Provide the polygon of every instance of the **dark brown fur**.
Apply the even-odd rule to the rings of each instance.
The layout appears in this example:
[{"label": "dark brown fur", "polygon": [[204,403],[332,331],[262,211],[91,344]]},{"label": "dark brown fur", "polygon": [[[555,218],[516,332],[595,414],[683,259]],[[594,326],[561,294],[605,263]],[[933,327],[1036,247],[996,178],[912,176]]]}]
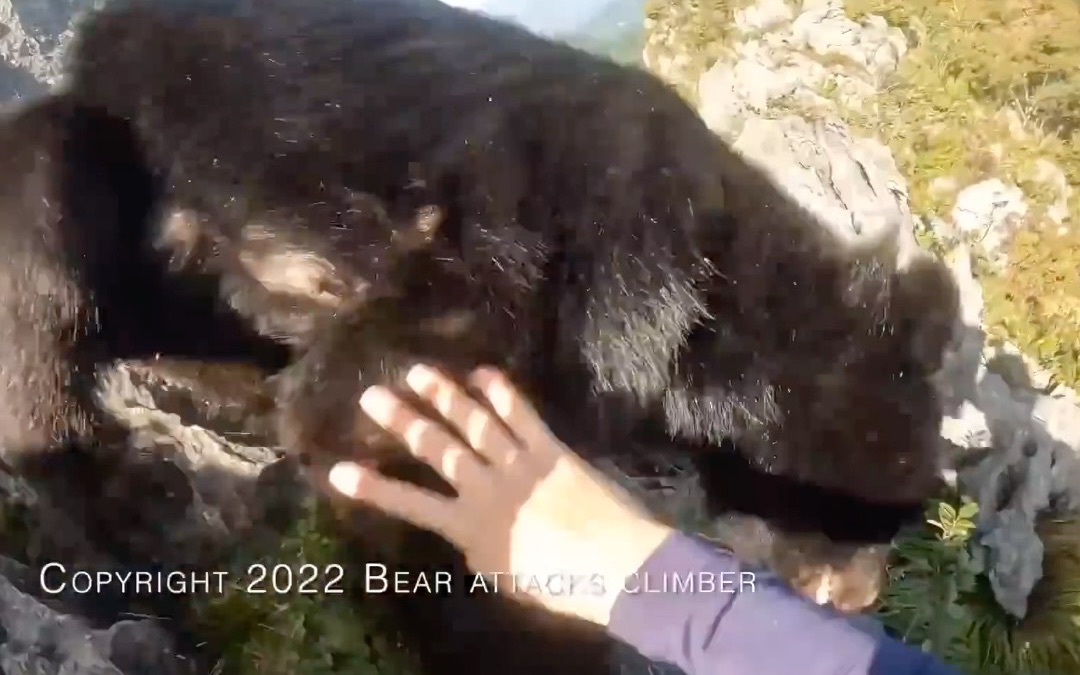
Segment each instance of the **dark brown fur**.
[{"label": "dark brown fur", "polygon": [[[652,76],[530,35],[514,27],[420,0],[305,0],[194,0],[169,10],[123,4],[84,23],[67,92],[4,123],[6,165],[4,235],[18,254],[0,274],[9,278],[12,340],[3,360],[26,378],[6,403],[4,432],[24,446],[47,442],[51,423],[64,427],[59,437],[88,434],[92,424],[73,415],[66,379],[116,354],[155,351],[196,356],[256,349],[255,343],[210,344],[228,332],[204,290],[221,291],[264,332],[304,347],[279,383],[283,439],[316,457],[354,455],[357,430],[374,458],[396,450],[365,417],[350,415],[362,387],[396,380],[412,362],[434,362],[459,375],[483,362],[504,366],[535,400],[560,437],[587,454],[630,453],[650,439],[653,451],[691,451],[701,459],[712,495],[736,495],[739,507],[855,541],[886,540],[935,487],[939,409],[930,380],[952,328],[956,294],[942,265],[924,260],[899,270],[889,241],[850,251],[706,128],[694,111]],[[486,632],[510,628],[487,622],[475,641],[512,660],[518,648]],[[399,232],[424,232],[430,207],[438,214],[432,236],[402,246]],[[163,240],[182,260],[180,275],[163,274],[169,256],[153,246]],[[582,650],[572,672],[596,672],[599,652]],[[761,491],[737,493],[748,475],[763,480]],[[46,408],[20,408],[20,400],[46,402]]]},{"label": "dark brown fur", "polygon": [[[221,280],[221,294],[230,306],[253,323],[259,333],[302,348],[316,338],[312,334],[321,317],[328,317],[375,296],[393,292],[394,284],[388,277],[402,257],[431,246],[444,215],[433,205],[420,205],[403,220],[393,220],[381,200],[370,194],[347,191],[341,202],[304,203],[299,208],[277,207],[260,212],[244,211],[238,222],[189,207],[181,198],[167,197],[168,212],[157,228],[156,246],[169,255],[171,269],[214,275]],[[378,243],[369,245],[370,255],[363,270],[353,263],[342,264],[340,256],[319,253],[313,246],[298,242],[294,232],[306,230],[310,223],[323,223],[334,238],[334,232],[354,230],[375,238]],[[331,243],[328,247],[348,250],[349,244]]]},{"label": "dark brown fur", "polygon": [[5,255],[0,271],[0,446],[9,458],[53,448],[93,443],[101,422],[93,397],[98,367],[120,358],[151,358],[162,352],[195,359],[252,360],[271,366],[285,362],[282,350],[266,343],[217,300],[217,280],[163,276],[164,261],[157,256],[145,237],[155,195],[152,178],[146,173],[127,126],[61,99],[48,99],[9,111],[0,122],[0,244]]},{"label": "dark brown fur", "polygon": [[[537,398],[559,432],[586,453],[622,452],[636,423],[660,422],[682,447],[713,453],[729,437],[757,469],[838,492],[894,514],[918,515],[918,504],[936,488],[939,409],[930,380],[951,332],[956,300],[949,274],[939,263],[922,259],[901,271],[889,241],[851,251],[709,131],[691,108],[655,78],[489,19],[422,0],[368,0],[362,3],[202,0],[166,8],[138,2],[121,4],[85,23],[74,56],[70,96],[132,122],[172,201],[213,221],[226,245],[239,246],[243,229],[258,221],[272,246],[307,252],[358,279],[384,279],[389,234],[364,219],[348,228],[324,212],[343,213],[354,191],[384,200],[391,224],[406,221],[419,205],[435,204],[445,216],[435,239],[390,267],[400,299],[349,301],[318,321],[313,344],[282,382],[283,437],[298,449],[335,455],[354,452],[354,424],[347,414],[362,387],[394,377],[415,360],[441,361],[461,369],[485,360],[505,367]],[[467,337],[431,335],[446,313],[469,315]],[[265,218],[279,208],[296,218]]]}]

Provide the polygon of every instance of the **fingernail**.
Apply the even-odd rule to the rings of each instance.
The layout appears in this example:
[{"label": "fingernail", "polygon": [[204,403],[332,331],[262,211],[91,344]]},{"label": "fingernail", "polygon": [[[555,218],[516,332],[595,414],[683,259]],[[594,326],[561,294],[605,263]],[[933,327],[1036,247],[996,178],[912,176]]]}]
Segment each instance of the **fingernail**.
[{"label": "fingernail", "polygon": [[510,383],[502,372],[496,369],[488,368],[483,368],[478,385],[487,396],[498,395],[509,395],[510,389]]},{"label": "fingernail", "polygon": [[358,494],[358,487],[362,474],[361,468],[356,464],[349,462],[341,462],[332,467],[329,474],[329,481],[332,486],[345,496],[354,497]]},{"label": "fingernail", "polygon": [[391,412],[396,401],[392,393],[386,388],[379,386],[372,386],[362,393],[359,403],[363,411],[376,421],[386,421],[392,417]]},{"label": "fingernail", "polygon": [[408,386],[417,391],[425,389],[436,381],[439,376],[435,370],[423,364],[417,364],[412,367],[407,374],[405,379]]},{"label": "fingernail", "polygon": [[498,378],[499,374],[498,370],[487,366],[483,366],[474,370],[469,374],[468,379],[469,384],[479,390],[484,391],[494,380]]}]

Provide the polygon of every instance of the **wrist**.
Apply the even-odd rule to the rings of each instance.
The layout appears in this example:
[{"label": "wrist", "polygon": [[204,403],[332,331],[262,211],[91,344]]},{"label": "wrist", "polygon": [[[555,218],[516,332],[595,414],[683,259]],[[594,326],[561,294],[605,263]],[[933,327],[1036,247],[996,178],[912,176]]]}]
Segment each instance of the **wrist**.
[{"label": "wrist", "polygon": [[607,562],[604,567],[605,591],[601,602],[596,608],[596,617],[587,617],[603,626],[608,625],[612,608],[623,590],[627,579],[639,570],[668,537],[673,533],[674,529],[650,518],[636,518],[621,527],[616,528],[604,549],[604,558]]}]

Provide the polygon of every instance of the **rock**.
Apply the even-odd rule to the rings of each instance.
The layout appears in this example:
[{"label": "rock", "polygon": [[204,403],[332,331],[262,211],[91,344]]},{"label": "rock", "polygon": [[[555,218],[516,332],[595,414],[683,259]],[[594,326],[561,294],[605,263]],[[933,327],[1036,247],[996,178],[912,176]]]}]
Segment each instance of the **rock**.
[{"label": "rock", "polygon": [[[984,561],[997,600],[1005,610],[1022,619],[1026,612],[1028,595],[1042,574],[1042,544],[1035,531],[1035,520],[1042,515],[1074,511],[1080,504],[1080,462],[1076,453],[1080,446],[1080,413],[1075,396],[1060,392],[1041,394],[1022,382],[1012,383],[991,369],[992,363],[985,357],[981,290],[971,273],[970,255],[961,248],[954,255],[952,268],[961,290],[961,327],[958,342],[941,373],[942,393],[948,412],[943,425],[943,436],[961,450],[953,460],[959,486],[980,504],[976,542],[983,547]],[[1020,371],[1026,368],[1022,360],[1013,357]],[[1002,350],[997,358],[1003,358],[1012,350]]]},{"label": "rock", "polygon": [[823,224],[848,241],[878,238],[900,234],[906,255],[913,255],[917,249],[905,182],[888,150],[877,141],[852,136],[848,128],[837,120],[817,120],[811,122],[791,114],[779,119],[748,118],[733,145],[735,150],[767,171],[791,196],[817,216]]},{"label": "rock", "polygon": [[93,5],[93,0],[0,0],[0,66],[0,100],[33,97],[59,81],[61,75],[63,52],[72,34],[72,27],[81,13]]},{"label": "rock", "polygon": [[[130,442],[102,448],[100,456],[58,454],[16,459],[21,475],[13,475],[7,462],[0,471],[0,498],[7,521],[20,521],[26,541],[20,547],[12,545],[12,532],[5,532],[4,542],[31,565],[0,559],[0,673],[106,673],[119,675],[193,673],[194,660],[180,656],[172,623],[157,619],[123,620],[134,615],[183,618],[190,600],[181,593],[134,592],[111,586],[88,593],[56,593],[43,584],[35,566],[58,561],[69,570],[112,571],[219,569],[224,555],[245,538],[262,511],[257,479],[279,454],[258,443],[258,404],[244,386],[202,397],[182,377],[190,363],[172,367],[166,362],[125,362],[99,374],[98,400],[121,428],[131,432]],[[223,382],[248,384],[255,374],[217,366]],[[306,497],[301,485],[291,495],[298,501]],[[184,642],[185,653],[195,646]],[[246,420],[238,408],[248,409]]]},{"label": "rock", "polygon": [[744,120],[749,116],[765,114],[777,101],[808,108],[828,108],[831,102],[820,93],[827,87],[834,90],[837,98],[852,107],[860,107],[863,100],[873,96],[880,82],[894,71],[907,46],[901,31],[890,28],[880,16],[870,16],[860,25],[847,18],[839,2],[804,3],[803,11],[789,22],[772,1],[752,5],[735,12],[735,24],[743,34],[724,47],[732,54],[719,60],[702,75],[697,85],[701,116],[713,130],[725,136],[737,135]]},{"label": "rock", "polygon": [[746,34],[771,31],[780,28],[794,18],[793,10],[785,0],[763,0],[758,3],[744,9],[735,12],[735,26],[741,32]]},{"label": "rock", "polygon": [[[873,139],[855,138],[835,113],[837,104],[855,108],[871,98],[907,50],[903,35],[879,17],[868,17],[861,25],[848,18],[837,0],[806,0],[792,18],[769,0],[736,10],[735,30],[727,33],[719,57],[700,78],[697,90],[702,118],[742,154],[768,171],[791,195],[847,241],[899,231],[902,256],[915,255],[914,220],[908,204],[906,183],[885,147]],[[1008,612],[1022,617],[1032,585],[1041,577],[1042,547],[1034,530],[1035,517],[1075,511],[1080,505],[1080,396],[1066,388],[1048,392],[1048,378],[1012,347],[988,347],[983,324],[983,298],[966,249],[959,249],[951,264],[962,299],[955,344],[938,379],[947,412],[941,435],[956,451],[941,469],[980,502],[978,539],[996,598]],[[1029,210],[1021,189],[994,178],[959,190],[951,229],[976,240],[984,250],[1002,261],[1000,247],[1012,227],[1017,227]],[[735,536],[751,552],[767,547],[769,532],[743,524]],[[1051,166],[1036,167],[1043,181],[1066,193]],[[932,218],[929,229],[944,235],[950,225]],[[942,181],[934,189],[954,193],[957,183]],[[668,26],[665,40],[680,33],[676,26]],[[834,90],[828,98],[820,94],[826,86]]]},{"label": "rock", "polygon": [[153,620],[119,621],[106,629],[95,628],[81,618],[63,610],[63,605],[53,599],[47,604],[27,591],[19,588],[11,579],[31,577],[29,569],[7,558],[0,558],[0,671],[8,675],[44,675],[48,674],[89,675],[189,675],[193,672],[192,663],[176,654],[171,637]]},{"label": "rock", "polygon": [[1056,196],[1054,203],[1048,206],[1046,216],[1059,226],[1069,219],[1069,202],[1074,191],[1065,173],[1061,168],[1052,162],[1041,158],[1035,161],[1033,180],[1050,186]]},{"label": "rock", "polygon": [[987,254],[1004,263],[1002,248],[1010,236],[1021,224],[1029,209],[1023,191],[1017,186],[1007,185],[994,177],[966,187],[959,192],[952,213],[952,224],[959,234],[975,239]]},{"label": "rock", "polygon": [[1023,433],[1016,433],[1008,451],[993,453],[960,478],[960,485],[967,492],[974,495],[980,506],[978,543],[982,546],[985,560],[981,566],[986,569],[997,601],[1009,613],[1022,619],[1027,613],[1027,599],[1034,585],[1042,576],[1043,544],[1035,532],[1034,519],[1050,506],[1053,458],[1052,450],[1047,446],[1033,442]]},{"label": "rock", "polygon": [[790,26],[793,39],[792,46],[798,49],[809,48],[814,54],[824,57],[840,57],[859,67],[872,78],[875,88],[881,84],[886,76],[895,71],[901,58],[907,51],[906,39],[900,30],[889,26],[883,17],[870,14],[861,25],[847,18],[842,0],[806,0],[803,4],[802,11]]},{"label": "rock", "polygon": [[712,4],[673,2],[651,2],[644,22],[645,42],[643,47],[642,62],[647,69],[663,78],[691,100],[697,98],[697,80],[715,58],[713,47],[723,48],[716,44],[702,44],[699,38],[712,32],[726,30],[727,18],[725,8]]}]

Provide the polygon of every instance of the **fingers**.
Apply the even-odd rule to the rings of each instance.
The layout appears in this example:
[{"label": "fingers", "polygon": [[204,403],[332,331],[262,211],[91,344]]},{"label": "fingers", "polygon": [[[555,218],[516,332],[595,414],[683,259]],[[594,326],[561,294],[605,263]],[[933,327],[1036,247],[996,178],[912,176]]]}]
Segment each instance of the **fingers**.
[{"label": "fingers", "polygon": [[389,478],[350,462],[342,462],[332,468],[329,475],[330,484],[343,495],[370,505],[422,528],[431,530],[447,538],[452,538],[452,530],[455,520],[452,516],[454,501],[407,483]]},{"label": "fingers", "polygon": [[503,423],[513,431],[525,447],[534,452],[542,452],[562,447],[533,408],[498,369],[480,368],[470,376],[470,382],[481,391]]},{"label": "fingers", "polygon": [[448,423],[452,424],[473,449],[496,464],[505,463],[519,451],[519,444],[502,422],[450,380],[432,368],[419,365],[412,368],[406,376],[406,383],[420,396],[429,401]]},{"label": "fingers", "polygon": [[463,446],[440,425],[420,415],[385,388],[373,387],[365,391],[360,400],[361,407],[378,425],[402,438],[412,454],[434,468],[456,488],[461,482],[475,479],[483,467],[469,448]]}]

